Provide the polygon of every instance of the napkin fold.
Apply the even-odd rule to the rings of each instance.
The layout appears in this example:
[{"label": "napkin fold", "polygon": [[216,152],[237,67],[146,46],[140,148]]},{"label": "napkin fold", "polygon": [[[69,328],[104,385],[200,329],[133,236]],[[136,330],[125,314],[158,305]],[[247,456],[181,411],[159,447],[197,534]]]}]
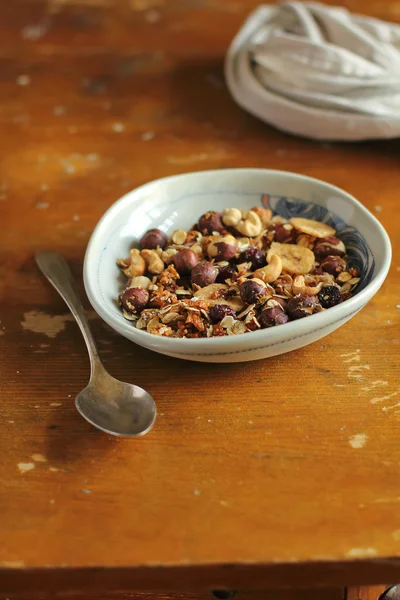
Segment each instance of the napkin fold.
[{"label": "napkin fold", "polygon": [[260,6],[248,18],[234,39],[227,53],[225,64],[225,75],[228,87],[235,101],[249,112],[280,129],[294,134],[317,139],[334,140],[356,140],[400,137],[400,26],[372,18],[353,14],[341,7],[332,7],[317,3],[284,2],[276,5]]}]

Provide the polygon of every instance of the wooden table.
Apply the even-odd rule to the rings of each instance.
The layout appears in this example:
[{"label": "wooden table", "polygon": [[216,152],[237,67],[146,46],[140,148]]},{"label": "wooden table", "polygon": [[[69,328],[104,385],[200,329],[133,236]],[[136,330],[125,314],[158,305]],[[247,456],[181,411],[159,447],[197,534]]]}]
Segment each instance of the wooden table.
[{"label": "wooden table", "polygon": [[[342,586],[400,581],[400,432],[399,327],[400,289],[399,141],[363,144],[328,144],[296,139],[273,130],[243,112],[232,101],[223,83],[222,60],[228,43],[256,0],[4,0],[0,4],[1,227],[1,324],[0,595],[19,597],[52,592],[106,597],[108,593],[152,590],[269,589],[281,590],[262,598],[287,598],[286,588],[325,587],[325,599],[333,598]],[[185,363],[147,352],[112,332],[91,310],[89,314],[105,365],[114,376],[146,387],[158,402],[159,416],[152,434],[134,441],[116,440],[95,430],[77,414],[72,400],[88,379],[88,360],[83,340],[59,296],[39,274],[33,260],[34,250],[45,247],[63,252],[80,280],[86,243],[99,217],[121,194],[149,180],[174,173],[232,166],[268,167],[296,171],[327,180],[352,192],[382,221],[392,239],[394,254],[390,275],[379,293],[355,319],[323,340],[296,352],[259,362],[227,365]],[[346,1],[352,10],[394,20],[400,17],[398,2]]]}]

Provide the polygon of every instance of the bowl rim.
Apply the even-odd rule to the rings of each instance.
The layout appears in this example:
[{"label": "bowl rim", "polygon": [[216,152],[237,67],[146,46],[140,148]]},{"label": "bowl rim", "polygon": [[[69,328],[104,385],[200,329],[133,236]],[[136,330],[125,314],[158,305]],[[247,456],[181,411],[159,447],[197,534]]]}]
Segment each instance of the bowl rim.
[{"label": "bowl rim", "polygon": [[[90,237],[85,254],[83,268],[84,287],[90,303],[101,318],[120,334],[146,347],[149,342],[157,342],[157,351],[173,345],[176,351],[181,350],[198,349],[210,346],[210,350],[223,346],[246,342],[246,347],[252,338],[253,343],[285,337],[292,339],[307,332],[311,333],[345,319],[359,311],[380,288],[389,270],[392,252],[389,236],[379,221],[360,201],[344,190],[323,180],[298,173],[280,170],[257,168],[231,168],[227,169],[214,169],[177,174],[153,180],[131,190],[114,202],[105,212],[96,225]],[[121,321],[98,301],[94,289],[92,265],[97,259],[95,246],[103,228],[107,230],[106,223],[134,199],[135,195],[148,188],[175,180],[210,174],[248,174],[280,175],[288,178],[305,180],[312,184],[324,185],[334,193],[338,193],[350,203],[356,206],[373,224],[381,239],[384,253],[381,267],[373,276],[369,284],[355,296],[328,310],[312,315],[311,324],[308,318],[288,322],[292,327],[274,327],[251,332],[251,336],[243,335],[203,338],[172,338],[154,335],[136,328],[127,320]]]}]

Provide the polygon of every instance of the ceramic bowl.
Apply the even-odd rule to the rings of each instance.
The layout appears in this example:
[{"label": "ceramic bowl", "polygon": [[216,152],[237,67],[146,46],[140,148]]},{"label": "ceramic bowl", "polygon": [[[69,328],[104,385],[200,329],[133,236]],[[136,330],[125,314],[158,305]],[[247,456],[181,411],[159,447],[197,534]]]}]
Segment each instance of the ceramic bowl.
[{"label": "ceramic bowl", "polygon": [[[391,248],[387,234],[375,217],[359,202],[341,189],[319,180],[288,172],[258,169],[228,169],[184,174],[157,180],[142,186],[127,194],[111,206],[100,220],[89,241],[84,263],[84,283],[89,300],[98,314],[115,330],[138,345],[163,354],[187,360],[206,362],[242,362],[269,357],[297,349],[322,338],[341,326],[363,308],[381,287],[390,266]],[[129,255],[129,250],[149,228],[156,227],[170,235],[174,229],[188,229],[208,210],[221,210],[228,207],[250,208],[255,205],[269,206],[274,213],[286,218],[300,216],[326,222],[335,228],[348,249],[351,262],[361,271],[361,280],[355,295],[341,304],[320,313],[276,327],[235,336],[199,339],[179,339],[156,336],[137,329],[124,318],[115,300],[124,284],[115,260]]]}]

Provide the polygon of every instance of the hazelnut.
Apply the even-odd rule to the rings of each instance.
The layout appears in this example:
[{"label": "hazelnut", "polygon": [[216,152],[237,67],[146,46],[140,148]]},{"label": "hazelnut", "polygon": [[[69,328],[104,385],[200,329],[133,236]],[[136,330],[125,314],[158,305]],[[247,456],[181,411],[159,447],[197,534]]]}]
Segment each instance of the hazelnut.
[{"label": "hazelnut", "polygon": [[210,235],[214,232],[219,232],[223,231],[224,227],[222,222],[220,213],[213,211],[209,211],[201,216],[198,223],[199,229],[201,233]]},{"label": "hazelnut", "polygon": [[329,308],[335,306],[341,302],[341,297],[340,290],[337,286],[333,285],[326,285],[318,294],[318,299],[320,303],[323,308]]},{"label": "hazelnut", "polygon": [[308,316],[312,314],[316,303],[316,298],[312,296],[303,296],[299,295],[290,299],[287,304],[286,309],[287,314],[289,315],[290,319],[295,320]]},{"label": "hazelnut", "polygon": [[250,304],[256,303],[258,298],[263,294],[264,294],[266,286],[261,280],[254,280],[249,279],[240,284],[239,288],[239,292],[242,299],[245,303]]},{"label": "hazelnut", "polygon": [[257,248],[253,247],[249,247],[241,253],[239,258],[239,262],[251,262],[253,271],[254,270],[264,267],[266,264],[266,258],[265,253]]},{"label": "hazelnut", "polygon": [[215,236],[213,240],[208,244],[207,248],[207,252],[209,256],[217,261],[228,261],[236,255],[237,247],[237,243],[235,239],[232,235],[228,235],[224,236]]},{"label": "hazelnut", "polygon": [[201,262],[194,266],[191,272],[191,281],[200,287],[204,287],[214,283],[217,277],[218,271],[210,262]]},{"label": "hazelnut", "polygon": [[191,271],[198,263],[199,259],[196,253],[189,249],[184,249],[173,256],[173,263],[180,276],[189,275]]},{"label": "hazelnut", "polygon": [[187,231],[183,230],[175,230],[171,238],[173,243],[178,245],[182,245],[185,243],[187,236]]},{"label": "hazelnut", "polygon": [[137,314],[141,312],[147,305],[149,301],[149,295],[148,291],[142,288],[127,288],[121,293],[119,297],[119,301],[123,309],[127,312],[131,314]]},{"label": "hazelnut", "polygon": [[167,236],[160,230],[155,228],[147,231],[142,237],[140,241],[140,245],[142,249],[156,249],[159,245],[163,250],[167,244]]},{"label": "hazelnut", "polygon": [[215,304],[217,305],[212,306],[209,311],[211,322],[215,324],[223,320],[227,316],[231,316],[235,318],[236,314],[235,310],[231,307],[227,305],[219,304]]},{"label": "hazelnut", "polygon": [[338,256],[328,256],[324,258],[320,265],[320,267],[323,271],[332,275],[336,275],[346,270],[347,266],[346,260]]},{"label": "hazelnut", "polygon": [[327,256],[345,256],[346,250],[344,244],[341,240],[335,237],[329,237],[318,240],[316,243],[313,250],[315,254],[318,258],[323,258]]},{"label": "hazelnut", "polygon": [[289,318],[281,308],[275,307],[267,308],[262,311],[259,316],[258,320],[262,328],[270,327],[287,323],[289,320]]},{"label": "hazelnut", "polygon": [[228,264],[225,266],[219,267],[219,270],[217,278],[217,282],[220,283],[225,283],[226,279],[231,279],[234,274],[237,273],[237,269],[235,265]]},{"label": "hazelnut", "polygon": [[287,299],[281,298],[283,297],[276,296],[272,296],[271,300],[275,300],[274,301],[279,303],[283,310],[285,308],[287,304]]},{"label": "hazelnut", "polygon": [[279,243],[294,243],[296,240],[296,231],[291,225],[287,224],[279,224],[274,226],[274,240]]}]

